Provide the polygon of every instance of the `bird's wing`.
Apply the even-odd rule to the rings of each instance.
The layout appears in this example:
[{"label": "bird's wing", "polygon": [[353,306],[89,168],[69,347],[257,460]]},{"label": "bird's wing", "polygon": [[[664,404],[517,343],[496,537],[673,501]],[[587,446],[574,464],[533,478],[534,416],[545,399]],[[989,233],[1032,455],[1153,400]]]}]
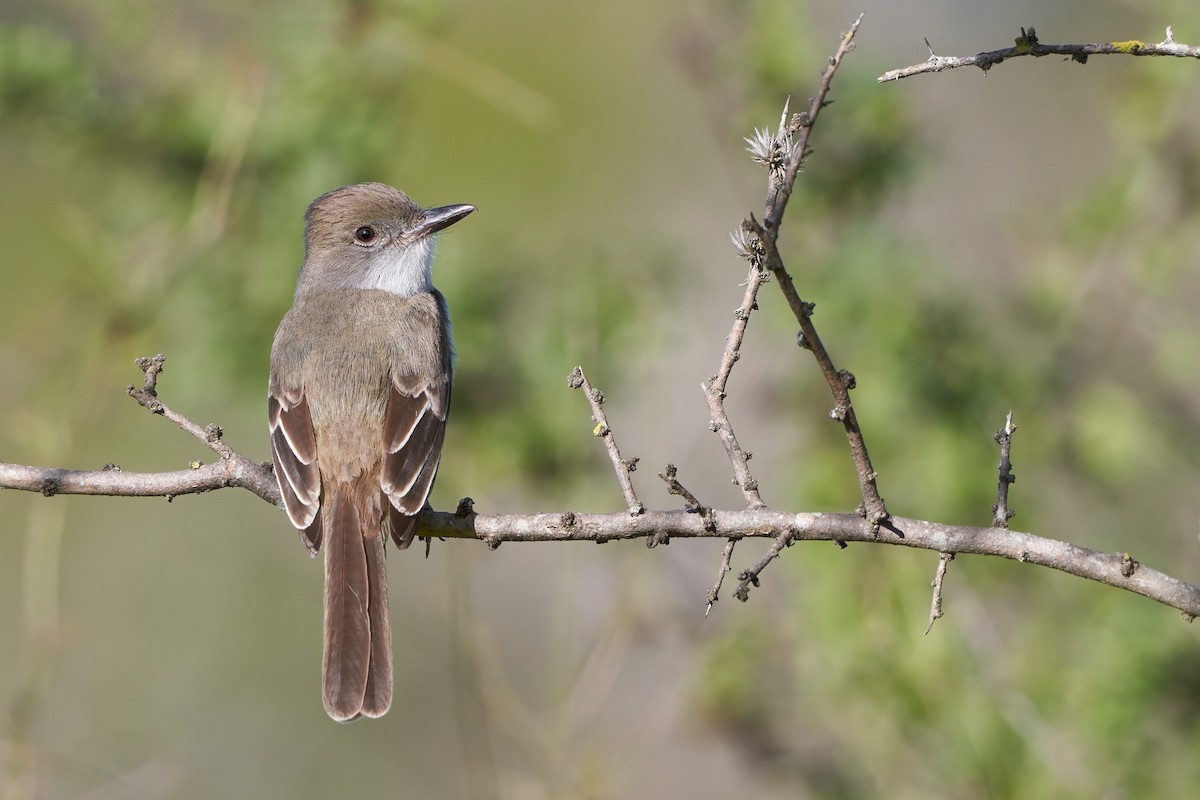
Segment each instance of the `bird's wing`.
[{"label": "bird's wing", "polygon": [[315,434],[307,401],[299,387],[280,386],[272,379],[268,401],[268,414],[274,469],[288,515],[312,554],[316,554],[322,543],[321,517],[318,512],[321,494],[321,483]]},{"label": "bird's wing", "polygon": [[416,530],[417,517],[427,499],[439,465],[450,399],[450,381],[446,379],[427,386],[412,388],[393,383],[384,418],[384,438],[385,454],[381,477],[381,488],[388,495],[393,512],[390,516],[392,536],[399,548],[408,547]]}]

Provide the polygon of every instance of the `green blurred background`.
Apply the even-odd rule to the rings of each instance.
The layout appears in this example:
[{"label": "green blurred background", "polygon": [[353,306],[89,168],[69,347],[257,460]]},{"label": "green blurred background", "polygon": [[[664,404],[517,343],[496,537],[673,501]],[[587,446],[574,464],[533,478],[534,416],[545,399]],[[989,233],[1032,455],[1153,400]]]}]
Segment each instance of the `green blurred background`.
[{"label": "green blurred background", "polygon": [[[0,27],[0,461],[81,468],[172,469],[212,454],[123,395],[138,356],[167,353],[162,398],[256,460],[267,460],[264,392],[271,335],[291,300],[306,203],[326,189],[362,180],[390,181],[427,205],[470,201],[480,211],[443,238],[434,276],[451,303],[460,355],[453,419],[433,503],[446,510],[469,494],[482,512],[617,511],[624,507],[582,398],[565,386],[576,363],[609,395],[607,411],[649,506],[676,507],[653,474],[669,461],[706,504],[740,505],[697,385],[715,370],[745,273],[726,235],[762,203],[765,176],[744,154],[742,136],[776,122],[784,97],[808,98],[826,58],[859,10],[867,12],[856,49],[839,74],[785,224],[784,255],[834,357],[858,376],[856,404],[892,512],[953,523],[987,524],[995,490],[995,429],[1016,412],[1014,527],[1134,557],[1192,582],[1200,581],[1200,346],[1200,65],[1176,59],[1093,58],[1086,67],[1044,58],[877,85],[878,73],[925,59],[924,35],[946,56],[1005,46],[1031,23],[1046,42],[1128,39],[1200,41],[1200,10],[1184,2],[939,3],[670,0],[653,4],[388,0],[317,2],[4,0]],[[797,545],[770,567],[746,606],[725,598],[703,617],[723,543],[483,546],[454,541],[392,559],[397,699],[387,718],[340,727],[326,719],[319,700],[320,572],[279,512],[243,491],[165,500],[0,495],[0,798],[424,797],[521,798],[763,797],[1154,798],[1190,796],[1200,781],[1200,630],[1154,602],[1049,571],[980,557],[955,560],[946,585],[947,616],[924,638],[935,554],[886,547]],[[729,411],[769,504],[779,510],[850,510],[858,486],[826,390],[774,286],[767,285],[730,387]],[[757,561],[763,542],[738,547],[735,570]]]}]

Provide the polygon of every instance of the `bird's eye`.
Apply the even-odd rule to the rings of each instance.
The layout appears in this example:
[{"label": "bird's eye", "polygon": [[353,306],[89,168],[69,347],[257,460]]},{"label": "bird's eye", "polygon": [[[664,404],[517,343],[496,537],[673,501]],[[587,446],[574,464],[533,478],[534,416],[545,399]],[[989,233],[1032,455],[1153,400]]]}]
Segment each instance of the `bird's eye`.
[{"label": "bird's eye", "polygon": [[375,228],[368,226],[361,226],[356,229],[354,233],[355,239],[361,243],[369,243],[375,239],[377,234]]}]

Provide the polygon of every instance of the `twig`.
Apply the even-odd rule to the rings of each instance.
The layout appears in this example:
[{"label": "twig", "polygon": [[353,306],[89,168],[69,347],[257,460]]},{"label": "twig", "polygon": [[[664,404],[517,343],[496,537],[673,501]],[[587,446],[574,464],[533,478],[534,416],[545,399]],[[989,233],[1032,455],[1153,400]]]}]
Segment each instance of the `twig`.
[{"label": "twig", "polygon": [[[756,298],[759,288],[768,277],[768,273],[761,266],[760,257],[748,249],[742,253],[751,262],[742,303],[734,312],[734,321],[726,342],[718,372],[707,382],[701,384],[710,412],[710,429],[720,437],[734,471],[734,481],[741,489],[748,509],[767,508],[760,494],[757,481],[753,477],[747,465],[751,455],[740,446],[724,407],[727,385],[733,366],[740,357],[740,349],[751,313],[758,308]],[[734,236],[735,247],[740,241]]]},{"label": "twig", "polygon": [[831,417],[841,422],[845,430],[858,475],[863,499],[862,513],[876,531],[887,522],[889,515],[877,487],[877,475],[873,468],[848,392],[857,384],[853,373],[836,368],[812,321],[814,305],[801,299],[779,253],[777,239],[783,214],[804,160],[811,151],[808,141],[821,109],[825,107],[832,80],[845,55],[853,48],[853,41],[862,20],[861,14],[846,33],[822,75],[817,93],[810,101],[807,111],[787,119],[787,105],[778,131],[773,138],[757,133],[750,148],[756,160],[767,165],[771,173],[762,224],[752,217],[743,224],[743,228],[752,232],[762,250],[763,262],[776,279],[801,329],[797,342],[812,352],[831,389],[835,402]]},{"label": "twig", "polygon": [[683,497],[685,505],[685,510],[691,513],[700,513],[707,518],[711,517],[711,510],[700,503],[697,497],[677,479],[677,467],[673,464],[667,464],[663,472],[658,473],[658,477],[668,484],[668,490],[670,494]]},{"label": "twig", "polygon": [[717,578],[712,588],[707,595],[707,603],[705,615],[707,617],[713,605],[719,598],[719,592],[722,586],[725,575],[731,570],[731,560],[734,549],[738,540],[736,537],[732,537],[727,541],[723,550],[722,559]]},{"label": "twig", "polygon": [[[701,504],[694,494],[680,483],[677,478],[677,468],[672,464],[667,464],[663,473],[658,473],[658,477],[668,484],[669,493],[683,498],[685,503],[685,512],[699,514],[705,521],[706,527],[711,528],[715,526],[712,509]],[[669,536],[665,531],[660,531],[647,538],[647,547],[653,547],[659,544],[669,544]]]},{"label": "twig", "polygon": [[144,383],[141,390],[132,385],[127,387],[127,393],[151,413],[163,416],[204,444],[224,459],[244,458],[222,442],[223,430],[215,424],[202,427],[181,414],[172,410],[157,397],[157,379],[164,369],[166,357],[162,353],[152,357],[136,358],[135,363],[144,373]]},{"label": "twig", "polygon": [[943,585],[949,562],[953,560],[955,556],[953,553],[943,552],[939,554],[939,561],[935,576],[931,584],[933,590],[929,622],[925,630],[924,635],[929,633],[935,621],[943,616],[942,597]]},{"label": "twig", "polygon": [[784,547],[790,547],[794,541],[796,532],[789,527],[782,533],[778,535],[762,559],[753,567],[740,573],[738,577],[740,581],[734,595],[739,601],[746,602],[749,598],[750,586],[757,588],[760,584],[759,575],[771,561],[778,557]]},{"label": "twig", "polygon": [[593,420],[597,423],[592,434],[603,439],[631,516],[636,516],[645,512],[645,506],[640,502],[632,485],[630,473],[636,469],[638,458],[622,459],[614,437],[602,408],[605,399],[602,391],[592,388],[580,366],[576,366],[568,378],[568,385],[572,388],[582,388],[592,410]]},{"label": "twig", "polygon": [[822,109],[831,102],[827,98],[832,79],[844,58],[854,48],[854,40],[863,18],[861,13],[849,30],[843,34],[838,48],[830,58],[827,66],[822,74],[816,95],[810,99],[807,111],[793,116],[786,127],[795,138],[789,149],[789,158],[782,168],[781,174],[769,190],[763,224],[773,231],[773,241],[803,162],[812,151],[808,143],[808,139]]},{"label": "twig", "polygon": [[882,83],[918,75],[974,65],[986,73],[994,65],[1013,58],[1028,56],[1062,55],[1077,63],[1086,64],[1089,57],[1095,55],[1161,56],[1200,58],[1200,47],[1185,45],[1174,41],[1172,28],[1167,26],[1165,41],[1155,44],[1136,40],[1090,44],[1044,44],[1039,41],[1034,28],[1022,28],[1020,36],[1015,39],[1015,46],[964,57],[947,57],[937,56],[928,42],[930,57],[926,62],[886,72],[877,78],[877,82]]},{"label": "twig", "polygon": [[1011,409],[1006,416],[1005,428],[997,431],[993,438],[1000,445],[1001,455],[998,470],[999,475],[997,495],[997,503],[992,507],[993,519],[992,526],[1000,528],[1007,528],[1009,519],[1015,516],[1016,512],[1008,507],[1009,486],[1017,480],[1012,472],[1011,455],[1011,441],[1013,433],[1017,430],[1017,426],[1013,425]]}]

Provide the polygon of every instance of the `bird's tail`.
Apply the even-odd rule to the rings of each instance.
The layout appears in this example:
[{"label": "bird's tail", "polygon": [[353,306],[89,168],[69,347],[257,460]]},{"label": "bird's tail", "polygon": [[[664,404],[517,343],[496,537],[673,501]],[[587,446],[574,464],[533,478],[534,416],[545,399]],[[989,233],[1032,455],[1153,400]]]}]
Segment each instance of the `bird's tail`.
[{"label": "bird's tail", "polygon": [[380,717],[389,709],[392,697],[392,659],[386,582],[385,535],[383,528],[383,499],[377,484],[362,479],[335,485],[326,495],[322,507],[324,535],[325,592],[324,597],[324,651],[322,677],[324,706],[330,717],[338,722],[349,722],[361,716]]}]

